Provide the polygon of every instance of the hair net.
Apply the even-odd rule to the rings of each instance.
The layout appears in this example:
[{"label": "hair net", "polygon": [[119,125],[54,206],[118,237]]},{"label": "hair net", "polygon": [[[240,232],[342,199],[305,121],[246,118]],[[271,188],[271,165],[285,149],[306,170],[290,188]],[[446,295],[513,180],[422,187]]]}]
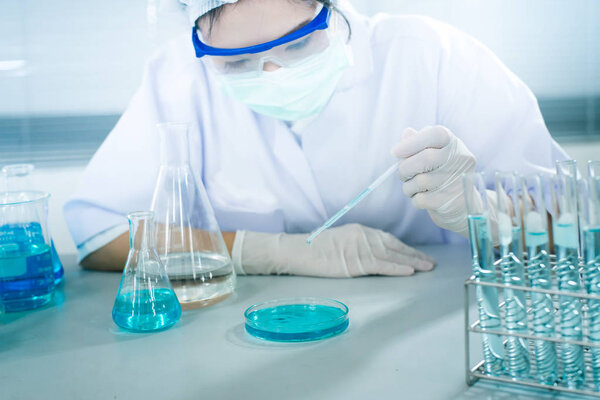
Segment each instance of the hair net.
[{"label": "hair net", "polygon": [[191,24],[194,25],[197,19],[201,16],[213,9],[229,3],[234,3],[239,0],[178,0],[186,6],[185,9]]}]

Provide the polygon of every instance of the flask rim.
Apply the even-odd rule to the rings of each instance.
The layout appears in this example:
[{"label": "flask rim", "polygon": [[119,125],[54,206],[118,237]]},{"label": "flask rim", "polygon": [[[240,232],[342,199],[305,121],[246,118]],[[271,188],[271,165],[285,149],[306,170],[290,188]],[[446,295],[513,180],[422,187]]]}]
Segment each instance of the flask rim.
[{"label": "flask rim", "polygon": [[155,213],[152,211],[134,211],[127,214],[127,218],[130,219],[153,219]]},{"label": "flask rim", "polygon": [[[31,204],[46,201],[51,197],[50,193],[41,191],[34,191],[27,190],[23,191],[10,191],[0,192],[0,207],[7,207],[19,205]],[[17,199],[17,197],[23,197],[24,195],[25,199]]]}]

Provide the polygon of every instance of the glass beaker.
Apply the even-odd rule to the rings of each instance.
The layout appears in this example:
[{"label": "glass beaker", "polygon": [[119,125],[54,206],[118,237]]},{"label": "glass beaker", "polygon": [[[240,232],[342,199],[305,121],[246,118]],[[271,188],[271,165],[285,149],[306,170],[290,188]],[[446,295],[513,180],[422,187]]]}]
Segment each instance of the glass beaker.
[{"label": "glass beaker", "polygon": [[12,312],[33,309],[47,304],[52,298],[54,287],[54,278],[49,237],[47,227],[48,193],[35,191],[0,192],[0,302],[4,304],[5,312]]},{"label": "glass beaker", "polygon": [[130,249],[112,312],[112,316],[115,323],[122,328],[137,332],[145,332],[165,329],[170,327],[178,321],[181,315],[181,307],[169,281],[165,270],[153,245],[154,237],[154,217],[153,212],[135,212],[128,215],[130,231]]},{"label": "glass beaker", "polygon": [[[34,164],[11,164],[3,167],[2,170],[2,174],[5,183],[6,191],[16,192],[21,191],[33,190],[31,183],[30,176],[34,169]],[[64,276],[64,269],[57,252],[52,238],[50,238],[51,252],[55,285],[59,285],[63,280]]]},{"label": "glass beaker", "polygon": [[157,224],[157,251],[163,262],[172,285],[183,308],[188,309],[206,306],[221,301],[233,292],[235,284],[235,275],[231,260],[202,182],[194,179],[189,163],[188,125],[181,123],[166,123],[157,125],[160,137],[161,157],[159,174],[152,201],[151,209],[155,212]]}]

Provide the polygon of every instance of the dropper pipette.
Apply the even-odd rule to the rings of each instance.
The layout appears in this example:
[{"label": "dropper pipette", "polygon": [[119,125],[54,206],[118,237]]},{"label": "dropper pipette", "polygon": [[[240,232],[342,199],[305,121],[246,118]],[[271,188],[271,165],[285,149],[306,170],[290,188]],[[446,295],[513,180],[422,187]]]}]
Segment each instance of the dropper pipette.
[{"label": "dropper pipette", "polygon": [[311,234],[306,240],[306,244],[310,245],[313,239],[317,237],[322,232],[332,225],[371,193],[375,189],[397,170],[399,162],[396,162],[377,178],[366,188],[328,220],[324,224],[314,231]]}]

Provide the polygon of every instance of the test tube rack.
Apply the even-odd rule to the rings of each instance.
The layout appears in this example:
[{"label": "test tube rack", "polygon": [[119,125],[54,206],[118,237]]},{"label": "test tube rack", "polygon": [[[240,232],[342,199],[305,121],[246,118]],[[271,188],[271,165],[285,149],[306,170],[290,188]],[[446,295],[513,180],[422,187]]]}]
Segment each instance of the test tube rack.
[{"label": "test tube rack", "polygon": [[[478,282],[473,275],[464,282],[465,298],[465,361],[466,381],[467,385],[471,386],[480,379],[509,384],[522,385],[529,387],[589,396],[593,398],[600,398],[600,392],[595,390],[592,380],[592,359],[591,348],[600,348],[600,342],[593,342],[589,340],[589,304],[594,301],[600,301],[600,296],[588,294],[583,290],[579,292],[569,292],[534,288],[526,286],[518,286],[502,283],[499,264],[501,260],[496,260],[497,282]],[[491,375],[486,372],[483,359],[477,358],[472,362],[471,342],[478,337],[481,344],[482,334],[491,335],[500,335],[506,346],[506,338],[511,336],[526,339],[528,344],[530,359],[530,372],[526,378],[514,378],[506,371],[500,375]],[[475,290],[477,286],[497,287],[500,308],[501,330],[483,329],[478,318],[472,318],[473,309],[476,315]],[[583,346],[585,363],[585,384],[577,389],[567,387],[562,377],[561,345],[566,343]],[[568,340],[561,337],[560,332],[560,320],[559,299],[562,295],[580,299],[582,306],[583,327],[582,325],[583,340],[579,341]],[[553,385],[540,383],[536,378],[536,370],[533,343],[538,340],[543,340],[555,343],[558,366],[558,377]],[[555,332],[554,337],[543,337],[535,334],[533,330],[532,294],[537,292],[551,295],[554,306]],[[527,334],[510,333],[505,329],[506,323],[505,317],[504,295],[506,290],[521,291],[525,294],[527,315]],[[556,259],[555,255],[550,255],[553,281],[553,288],[557,287],[556,276]],[[583,277],[583,263],[580,259],[580,277]],[[527,272],[527,260],[524,260],[525,270]],[[525,281],[529,282],[526,272]]]}]

